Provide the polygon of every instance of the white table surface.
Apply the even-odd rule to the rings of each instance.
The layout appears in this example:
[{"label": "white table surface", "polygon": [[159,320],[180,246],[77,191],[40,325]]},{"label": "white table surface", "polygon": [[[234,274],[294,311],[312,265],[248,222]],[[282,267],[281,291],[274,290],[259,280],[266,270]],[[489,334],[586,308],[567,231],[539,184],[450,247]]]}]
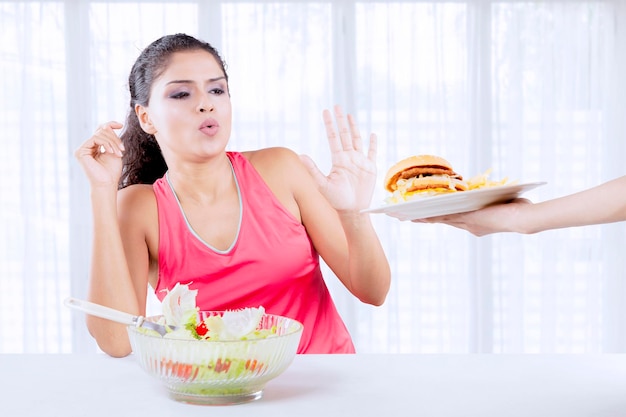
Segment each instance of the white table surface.
[{"label": "white table surface", "polygon": [[0,416],[118,417],[201,416],[323,416],[389,416],[533,417],[626,416],[626,355],[364,355],[298,355],[290,368],[267,385],[262,398],[254,402],[231,406],[203,406],[180,403],[170,399],[161,383],[140,369],[133,357],[114,359],[103,354],[83,355],[0,355]]}]

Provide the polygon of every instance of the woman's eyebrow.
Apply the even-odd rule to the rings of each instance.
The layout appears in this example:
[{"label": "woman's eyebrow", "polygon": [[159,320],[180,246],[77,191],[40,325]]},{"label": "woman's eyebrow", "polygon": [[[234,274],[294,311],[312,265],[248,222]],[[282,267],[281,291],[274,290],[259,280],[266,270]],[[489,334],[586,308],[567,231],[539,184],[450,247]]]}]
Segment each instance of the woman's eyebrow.
[{"label": "woman's eyebrow", "polygon": [[[166,83],[166,85],[175,84],[184,84],[193,83],[193,81],[191,80],[187,80],[181,79],[183,80],[173,80]],[[219,76],[221,77],[211,78],[206,81],[211,82],[215,82],[221,80],[225,80],[226,77],[224,76]]]}]

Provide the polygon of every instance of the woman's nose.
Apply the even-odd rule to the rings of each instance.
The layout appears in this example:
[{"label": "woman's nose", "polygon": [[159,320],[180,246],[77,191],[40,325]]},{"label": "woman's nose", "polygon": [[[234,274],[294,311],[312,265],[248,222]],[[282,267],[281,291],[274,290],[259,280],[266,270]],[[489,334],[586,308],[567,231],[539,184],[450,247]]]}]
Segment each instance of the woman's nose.
[{"label": "woman's nose", "polygon": [[212,101],[207,97],[203,97],[198,104],[198,108],[197,108],[199,112],[204,113],[202,112],[212,111],[214,108]]}]

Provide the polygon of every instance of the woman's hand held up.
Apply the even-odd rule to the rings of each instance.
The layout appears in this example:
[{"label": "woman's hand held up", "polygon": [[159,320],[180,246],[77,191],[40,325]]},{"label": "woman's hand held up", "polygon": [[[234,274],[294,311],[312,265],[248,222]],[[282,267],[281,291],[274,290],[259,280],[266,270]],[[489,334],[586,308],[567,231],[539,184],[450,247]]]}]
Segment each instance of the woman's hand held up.
[{"label": "woman's hand held up", "polygon": [[323,116],[331,152],[332,167],[329,174],[325,176],[308,156],[301,156],[301,159],[315,180],[321,192],[335,209],[339,211],[357,211],[368,207],[372,197],[376,180],[376,167],[377,139],[375,133],[370,136],[368,151],[366,156],[363,150],[362,140],[357,126],[353,117],[349,114],[346,120],[339,106],[335,106],[336,131],[330,111],[324,110]]},{"label": "woman's hand held up", "polygon": [[92,136],[88,139],[75,151],[74,155],[85,172],[92,187],[104,187],[117,186],[122,170],[122,158],[124,147],[119,137],[115,131],[124,127],[121,123],[112,121],[99,126]]}]

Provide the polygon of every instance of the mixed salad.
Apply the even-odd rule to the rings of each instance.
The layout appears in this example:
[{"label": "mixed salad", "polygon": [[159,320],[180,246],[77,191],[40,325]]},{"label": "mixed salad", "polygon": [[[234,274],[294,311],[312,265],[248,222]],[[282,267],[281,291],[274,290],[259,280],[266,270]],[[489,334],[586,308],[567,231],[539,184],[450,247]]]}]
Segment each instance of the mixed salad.
[{"label": "mixed salad", "polygon": [[[269,358],[264,354],[258,356],[259,352],[252,353],[247,346],[236,344],[219,345],[216,356],[197,346],[190,347],[191,351],[171,351],[158,361],[160,369],[179,382],[169,381],[177,385],[176,391],[189,393],[202,396],[229,395],[239,394],[249,389],[247,379],[265,372]],[[174,329],[164,335],[163,339],[221,341],[230,341],[263,339],[278,333],[277,327],[264,328],[262,321],[265,311],[263,307],[234,310],[205,314],[200,312],[196,304],[197,290],[191,290],[187,284],[177,284],[164,298],[162,302],[163,315],[158,322]],[[155,336],[161,337],[159,333],[149,329],[137,328],[141,332]]]},{"label": "mixed salad", "polygon": [[175,329],[165,334],[165,338],[196,340],[209,340],[216,341],[262,339],[276,333],[276,328],[263,329],[259,327],[261,320],[264,316],[265,310],[262,306],[257,308],[246,308],[235,310],[228,310],[218,313],[208,314],[203,319],[196,304],[197,290],[190,290],[188,284],[177,283],[175,287],[167,293],[162,302],[163,314],[160,323]]}]

